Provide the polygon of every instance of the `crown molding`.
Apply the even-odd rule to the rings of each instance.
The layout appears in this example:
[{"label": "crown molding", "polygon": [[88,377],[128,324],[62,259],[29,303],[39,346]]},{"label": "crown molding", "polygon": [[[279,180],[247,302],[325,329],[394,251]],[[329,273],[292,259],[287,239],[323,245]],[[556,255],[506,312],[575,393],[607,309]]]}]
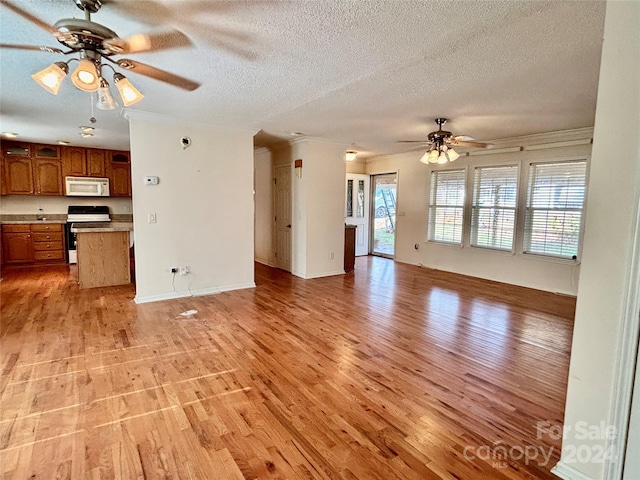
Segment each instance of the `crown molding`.
[{"label": "crown molding", "polygon": [[513,137],[503,138],[485,141],[485,143],[490,143],[498,148],[518,146],[519,147],[526,147],[534,145],[560,143],[587,139],[591,140],[593,136],[594,127],[586,127],[577,129],[549,132]]}]

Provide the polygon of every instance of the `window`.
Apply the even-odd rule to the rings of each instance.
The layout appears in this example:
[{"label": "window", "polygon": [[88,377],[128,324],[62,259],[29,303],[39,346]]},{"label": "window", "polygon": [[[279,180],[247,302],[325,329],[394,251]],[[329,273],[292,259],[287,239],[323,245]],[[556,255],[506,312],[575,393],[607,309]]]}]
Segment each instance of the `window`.
[{"label": "window", "polygon": [[530,165],[524,232],[524,252],[570,258],[577,256],[581,229],[586,180],[586,160],[549,163],[538,163]]},{"label": "window", "polygon": [[429,207],[429,240],[458,244],[462,243],[463,214],[465,191],[465,169],[458,170],[440,170],[431,172],[431,195]]},{"label": "window", "polygon": [[471,245],[504,250],[512,250],[513,244],[517,198],[518,168],[515,166],[488,167],[478,167],[474,171],[473,194],[471,224]]}]

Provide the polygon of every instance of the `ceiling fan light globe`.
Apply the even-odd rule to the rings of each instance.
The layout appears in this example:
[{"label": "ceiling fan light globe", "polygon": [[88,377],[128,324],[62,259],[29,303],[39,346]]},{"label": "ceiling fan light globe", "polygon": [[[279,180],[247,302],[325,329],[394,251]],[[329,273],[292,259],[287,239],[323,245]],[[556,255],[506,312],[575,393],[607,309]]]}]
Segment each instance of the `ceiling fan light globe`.
[{"label": "ceiling fan light globe", "polygon": [[118,107],[118,103],[111,94],[108,85],[102,86],[98,89],[97,96],[98,98],[96,104],[96,108],[103,110],[112,110]]},{"label": "ceiling fan light globe", "polygon": [[434,164],[438,162],[439,154],[438,150],[436,149],[435,149],[428,152],[428,162],[430,163],[434,163]]},{"label": "ceiling fan light globe", "polygon": [[114,76],[115,85],[118,90],[122,100],[124,106],[127,107],[136,103],[143,99],[144,97],[131,83],[124,75],[117,73]]},{"label": "ceiling fan light globe", "polygon": [[431,152],[427,151],[420,157],[419,161],[425,164],[426,164],[430,163],[429,154]]},{"label": "ceiling fan light globe", "polygon": [[97,71],[95,63],[88,59],[84,58],[79,60],[79,64],[70,77],[73,84],[79,89],[86,92],[96,92],[100,86],[100,78]]},{"label": "ceiling fan light globe", "polygon": [[48,67],[32,75],[33,80],[46,90],[55,95],[57,95],[62,83],[68,72],[68,67],[66,63],[62,62],[56,62]]},{"label": "ceiling fan light globe", "polygon": [[450,162],[452,162],[459,158],[460,155],[452,148],[449,148],[447,152],[447,155]]},{"label": "ceiling fan light globe", "polygon": [[446,156],[445,152],[441,152],[437,160],[437,163],[440,164],[444,164],[448,163],[448,160]]}]

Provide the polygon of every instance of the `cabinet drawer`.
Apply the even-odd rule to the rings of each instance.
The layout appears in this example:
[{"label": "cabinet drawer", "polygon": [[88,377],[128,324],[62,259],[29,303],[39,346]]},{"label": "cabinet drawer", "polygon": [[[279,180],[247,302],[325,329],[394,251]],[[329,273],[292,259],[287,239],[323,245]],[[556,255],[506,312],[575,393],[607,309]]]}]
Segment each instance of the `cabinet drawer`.
[{"label": "cabinet drawer", "polygon": [[63,250],[54,250],[52,251],[34,251],[34,257],[35,261],[59,260],[64,260],[64,254]]},{"label": "cabinet drawer", "polygon": [[33,249],[34,251],[57,250],[62,250],[63,246],[61,241],[56,241],[58,242],[33,242]]},{"label": "cabinet drawer", "polygon": [[62,232],[50,232],[48,233],[33,233],[32,238],[34,242],[62,242]]},{"label": "cabinet drawer", "polygon": [[32,230],[30,230],[30,225],[28,224],[5,224],[3,225],[2,226],[2,232],[9,233],[28,233]]},{"label": "cabinet drawer", "polygon": [[62,232],[62,224],[31,224],[31,231],[34,232]]}]

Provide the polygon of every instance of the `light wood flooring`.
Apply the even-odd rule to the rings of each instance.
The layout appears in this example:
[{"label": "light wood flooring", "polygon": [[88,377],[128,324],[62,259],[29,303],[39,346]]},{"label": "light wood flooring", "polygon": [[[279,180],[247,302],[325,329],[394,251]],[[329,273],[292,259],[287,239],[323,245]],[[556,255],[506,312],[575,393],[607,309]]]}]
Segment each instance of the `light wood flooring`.
[{"label": "light wood flooring", "polygon": [[[382,258],[358,257],[354,273],[306,281],[262,265],[256,265],[256,288],[203,297],[135,305],[133,285],[80,290],[66,266],[43,269],[15,269],[4,272],[1,288],[0,479],[380,479],[551,479],[550,469],[559,458],[560,439],[536,434],[537,421],[560,425],[563,417],[575,299],[396,263]],[[190,316],[179,315],[192,308],[199,312]]]}]

